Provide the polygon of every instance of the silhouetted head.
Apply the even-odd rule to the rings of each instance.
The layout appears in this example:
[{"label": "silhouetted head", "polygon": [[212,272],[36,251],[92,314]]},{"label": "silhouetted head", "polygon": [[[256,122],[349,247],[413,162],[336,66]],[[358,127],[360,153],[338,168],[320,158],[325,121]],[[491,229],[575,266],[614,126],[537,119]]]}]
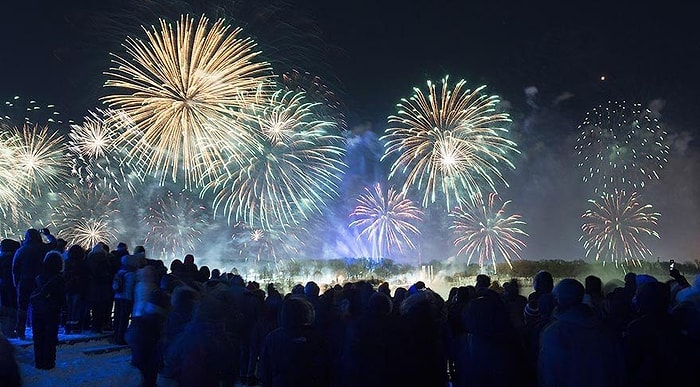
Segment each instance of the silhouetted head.
[{"label": "silhouetted head", "polygon": [[310,282],[307,282],[304,288],[304,292],[307,297],[318,297],[320,293],[320,289],[318,285],[314,282],[312,281],[308,281]]},{"label": "silhouetted head", "polygon": [[145,247],[140,245],[134,248],[134,254],[138,254],[143,253],[145,254]]},{"label": "silhouetted head", "polygon": [[194,256],[191,254],[186,254],[184,258],[184,264],[194,264]]},{"label": "silhouetted head", "polygon": [[583,298],[585,291],[584,287],[577,279],[567,278],[560,281],[553,290],[553,294],[559,306],[563,308],[567,308],[582,303]]},{"label": "silhouetted head", "polygon": [[602,289],[602,280],[598,277],[590,275],[585,278],[585,293],[593,297],[601,298],[603,296]]},{"label": "silhouetted head", "polygon": [[28,242],[35,242],[40,241],[42,240],[40,232],[36,229],[30,228],[31,229],[27,229],[24,236],[24,240]]},{"label": "silhouetted head", "polygon": [[170,272],[173,273],[179,271],[181,271],[183,266],[184,265],[182,261],[178,259],[175,259],[171,262],[170,267]]},{"label": "silhouetted head", "polygon": [[488,288],[491,284],[491,280],[489,276],[484,274],[478,274],[476,278],[476,282],[475,286],[477,289],[482,288]]},{"label": "silhouetted head", "polygon": [[0,243],[0,251],[7,253],[14,253],[21,245],[18,241],[11,239],[3,239]]},{"label": "silhouetted head", "polygon": [[210,270],[208,266],[204,265],[200,267],[199,267],[198,271],[199,273],[198,277],[199,281],[203,282],[209,279],[210,277]]},{"label": "silhouetted head", "polygon": [[68,259],[80,259],[78,260],[84,259],[85,255],[85,249],[81,246],[77,244],[71,245],[68,249],[66,254]]},{"label": "silhouetted head", "polygon": [[57,274],[61,272],[63,267],[63,262],[62,257],[60,253],[56,251],[49,251],[45,256],[42,263],[42,270],[44,274],[51,275]]},{"label": "silhouetted head", "polygon": [[221,271],[219,269],[215,268],[216,269],[211,270],[211,279],[219,279],[221,275]]},{"label": "silhouetted head", "polygon": [[391,299],[385,294],[380,292],[376,292],[370,296],[367,307],[367,310],[369,314],[381,316],[387,316],[391,314],[393,306]]},{"label": "silhouetted head", "polygon": [[552,275],[548,272],[543,270],[538,272],[535,276],[533,280],[533,288],[536,292],[541,293],[551,293],[554,287],[554,283]]},{"label": "silhouetted head", "polygon": [[283,302],[280,317],[281,326],[288,329],[294,329],[312,325],[315,318],[315,312],[312,304],[303,297],[288,297]]}]

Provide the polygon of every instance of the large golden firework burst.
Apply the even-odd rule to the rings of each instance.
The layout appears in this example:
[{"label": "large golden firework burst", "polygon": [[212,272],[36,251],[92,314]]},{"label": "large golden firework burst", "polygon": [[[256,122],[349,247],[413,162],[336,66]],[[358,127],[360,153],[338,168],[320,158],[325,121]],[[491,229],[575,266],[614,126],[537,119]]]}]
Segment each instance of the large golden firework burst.
[{"label": "large golden firework burst", "polygon": [[240,145],[248,143],[247,131],[237,126],[241,119],[241,107],[248,95],[253,96],[261,83],[270,77],[270,66],[265,62],[257,60],[254,41],[248,38],[241,38],[241,28],[232,29],[221,19],[210,25],[207,17],[201,17],[197,23],[188,16],[183,16],[174,28],[164,20],[160,20],[160,30],[146,30],[147,41],[129,37],[125,46],[128,57],[113,56],[115,66],[106,73],[109,77],[105,86],[115,89],[115,93],[103,98],[109,105],[126,113],[134,125],[126,125],[119,139],[131,145],[129,157],[148,174],[160,175],[162,183],[169,174],[174,182],[181,173],[186,187],[198,182],[203,172],[216,162],[226,158],[221,152],[221,144],[233,142]]},{"label": "large golden firework burst", "polygon": [[473,90],[465,88],[466,82],[462,79],[451,90],[446,76],[441,83],[441,91],[437,90],[436,84],[428,81],[428,96],[420,89],[414,87],[414,95],[408,99],[404,99],[397,105],[398,113],[387,118],[390,125],[382,139],[386,141],[386,151],[383,159],[394,158],[389,176],[405,175],[404,191],[415,189],[421,194],[423,207],[443,198],[447,206],[478,196],[482,184],[495,191],[496,182],[506,183],[500,170],[502,166],[515,167],[509,159],[511,153],[517,152],[516,143],[504,137],[508,130],[502,127],[510,122],[508,114],[496,112],[496,107],[500,101],[497,96],[482,95],[484,85]]}]

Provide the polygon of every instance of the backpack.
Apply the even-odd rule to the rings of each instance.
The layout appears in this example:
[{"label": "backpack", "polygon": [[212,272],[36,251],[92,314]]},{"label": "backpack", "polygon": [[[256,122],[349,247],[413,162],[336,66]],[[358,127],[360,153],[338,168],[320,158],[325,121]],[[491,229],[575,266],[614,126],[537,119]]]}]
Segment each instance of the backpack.
[{"label": "backpack", "polygon": [[112,289],[117,293],[122,293],[125,289],[125,271],[121,270],[115,274],[112,284]]}]

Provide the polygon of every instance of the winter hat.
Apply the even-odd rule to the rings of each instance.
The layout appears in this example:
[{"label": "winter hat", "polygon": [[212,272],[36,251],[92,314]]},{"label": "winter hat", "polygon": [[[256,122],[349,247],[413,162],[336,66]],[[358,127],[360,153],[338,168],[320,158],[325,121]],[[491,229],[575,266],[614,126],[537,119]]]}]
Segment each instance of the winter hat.
[{"label": "winter hat", "polygon": [[0,243],[0,251],[5,252],[15,252],[21,245],[18,241],[11,239],[3,239]]},{"label": "winter hat", "polygon": [[141,245],[134,247],[134,254],[144,253],[145,255],[145,247]]},{"label": "winter hat", "polygon": [[577,280],[571,278],[567,278],[560,281],[553,290],[553,294],[559,306],[564,308],[582,303],[583,298],[585,291],[584,286]]}]

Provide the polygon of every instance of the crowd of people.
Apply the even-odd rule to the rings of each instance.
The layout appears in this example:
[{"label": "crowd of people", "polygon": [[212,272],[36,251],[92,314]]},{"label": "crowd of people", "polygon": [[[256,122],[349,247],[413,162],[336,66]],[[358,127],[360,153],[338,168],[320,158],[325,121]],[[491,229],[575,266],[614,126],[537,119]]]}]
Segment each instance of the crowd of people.
[{"label": "crowd of people", "polygon": [[[36,368],[54,369],[59,325],[68,333],[89,330],[100,333],[113,329],[114,344],[131,346],[131,364],[140,371],[144,386],[233,386],[237,384],[271,386],[511,386],[657,386],[700,382],[700,277],[691,284],[675,269],[666,280],[629,272],[622,281],[603,282],[593,275],[582,282],[567,277],[556,284],[550,273],[541,270],[534,278],[532,292],[525,298],[516,279],[500,285],[482,273],[474,285],[452,288],[446,300],[421,282],[391,290],[389,284],[360,281],[321,287],[313,281],[297,285],[286,295],[270,284],[265,287],[234,274],[197,266],[192,255],[173,261],[168,268],[162,260],[150,259],[142,245],[131,251],[122,242],[113,250],[101,242],[88,251],[77,245],[68,247],[45,230],[28,230],[22,243],[8,239],[1,241],[0,276],[2,335],[24,338],[29,309]],[[20,386],[19,372],[6,338],[0,339],[0,379]]]}]

